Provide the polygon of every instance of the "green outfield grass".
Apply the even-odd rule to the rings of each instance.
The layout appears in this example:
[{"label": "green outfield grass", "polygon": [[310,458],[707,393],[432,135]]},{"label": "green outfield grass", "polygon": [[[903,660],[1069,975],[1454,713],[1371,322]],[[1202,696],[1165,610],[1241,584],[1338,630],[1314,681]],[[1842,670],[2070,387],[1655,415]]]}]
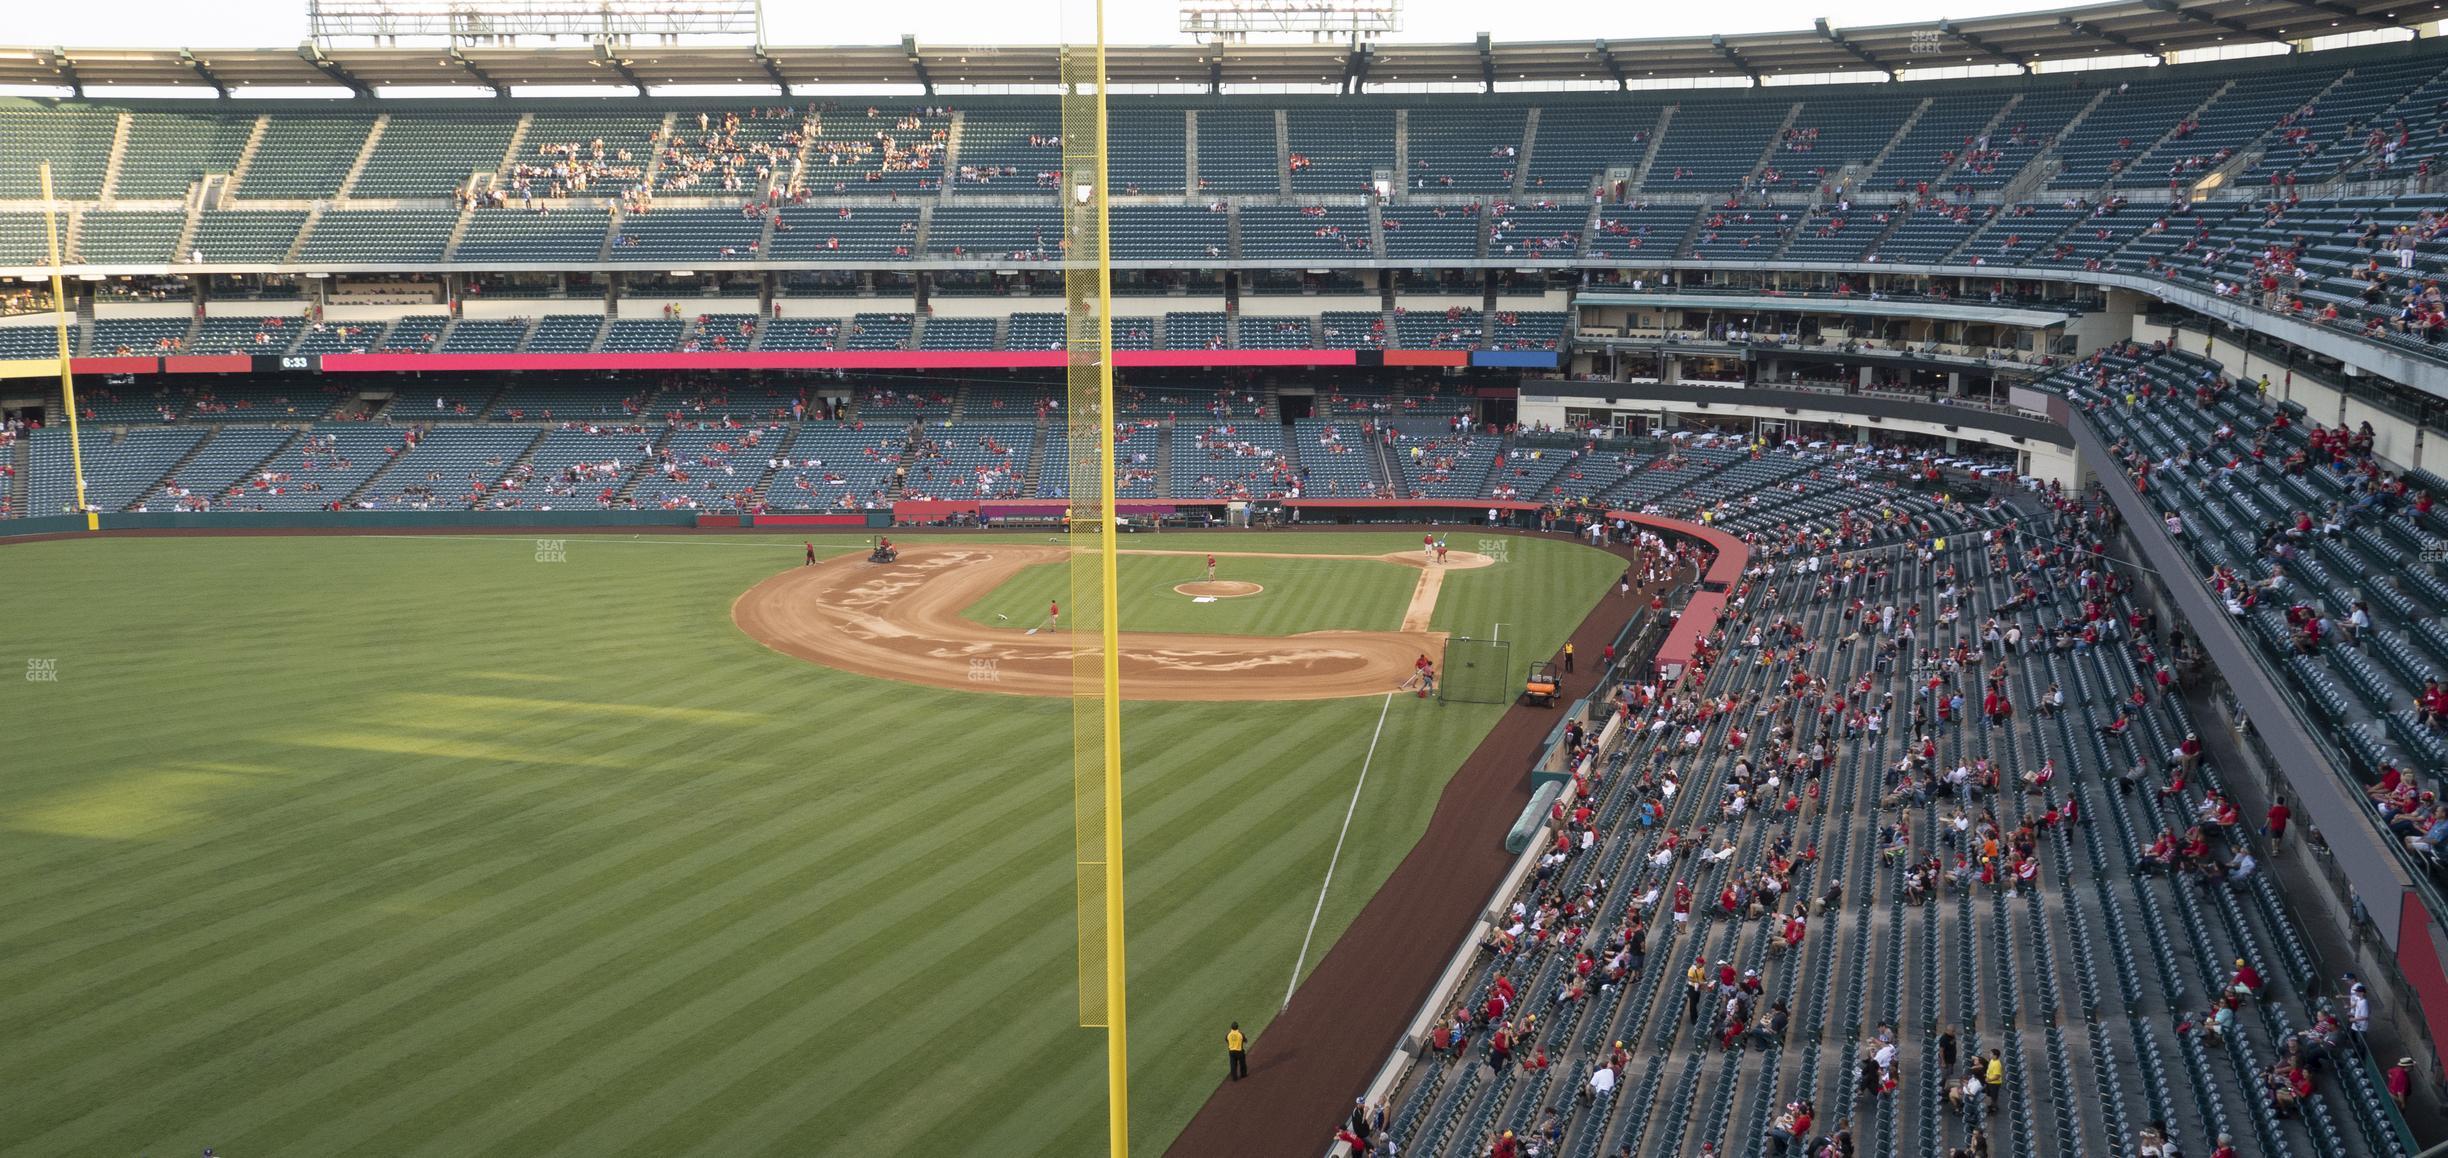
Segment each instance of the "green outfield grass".
[{"label": "green outfield grass", "polygon": [[[1420,572],[1393,563],[1353,559],[1297,559],[1218,556],[1217,578],[1258,582],[1264,589],[1258,594],[1199,603],[1173,589],[1177,584],[1205,579],[1205,560],[1197,555],[1121,555],[1116,562],[1121,628],[1132,631],[1197,632],[1277,636],[1332,629],[1397,631]],[[992,626],[1028,626],[1042,616],[1049,600],[1069,599],[1069,570],[1059,563],[1028,567],[962,613],[968,619]],[[1177,537],[1169,534],[1162,539],[1169,550]]]},{"label": "green outfield grass", "polygon": [[[798,562],[799,538],[621,536],[568,538],[565,562],[545,563],[527,538],[121,539],[0,547],[0,589],[11,597],[5,664],[55,659],[56,682],[0,682],[8,752],[0,791],[0,1155],[140,1154],[514,1156],[908,1154],[1083,1155],[1103,1148],[1103,1038],[1074,1026],[1069,704],[874,682],[787,658],[742,636],[727,617],[739,591]],[[1135,1147],[1156,1154],[1222,1077],[1225,1022],[1263,1028],[1282,995],[1373,726],[1391,710],[1319,929],[1312,965],[1423,830],[1440,787],[1502,709],[1379,697],[1283,705],[1132,703],[1125,707]],[[1620,571],[1614,558],[1558,541],[1513,539],[1509,564],[1449,577],[1437,626],[1475,634],[1500,621],[1526,657],[1551,649]],[[1165,535],[1158,546],[1340,551],[1401,549],[1402,535]],[[818,540],[827,551],[864,550],[863,537]]]}]

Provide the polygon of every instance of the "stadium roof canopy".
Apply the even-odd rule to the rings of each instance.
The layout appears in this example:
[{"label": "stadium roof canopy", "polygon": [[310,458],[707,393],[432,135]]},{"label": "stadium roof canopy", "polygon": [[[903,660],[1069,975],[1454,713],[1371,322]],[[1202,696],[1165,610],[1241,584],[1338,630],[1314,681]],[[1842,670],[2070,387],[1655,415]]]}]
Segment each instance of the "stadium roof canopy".
[{"label": "stadium roof canopy", "polygon": [[[1712,36],[1614,40],[1432,44],[1108,46],[1108,78],[1115,87],[1375,85],[1479,86],[1554,83],[1629,84],[1656,80],[1762,78],[1779,75],[1876,74],[1971,64],[2029,68],[2042,62],[2106,56],[2147,56],[2257,42],[2288,44],[2348,32],[2403,29],[2443,18],[2440,2],[2425,0],[2118,0],[2114,3],[1933,23]],[[505,94],[514,88],[578,86],[649,88],[747,85],[842,88],[918,85],[926,89],[1055,85],[1060,49],[1050,45],[936,46],[906,38],[896,46],[811,46],[329,47],[214,50],[0,47],[0,85],[71,89],[134,87],[204,88],[225,95],[238,88],[344,87],[365,95],[376,89],[454,87]]]}]

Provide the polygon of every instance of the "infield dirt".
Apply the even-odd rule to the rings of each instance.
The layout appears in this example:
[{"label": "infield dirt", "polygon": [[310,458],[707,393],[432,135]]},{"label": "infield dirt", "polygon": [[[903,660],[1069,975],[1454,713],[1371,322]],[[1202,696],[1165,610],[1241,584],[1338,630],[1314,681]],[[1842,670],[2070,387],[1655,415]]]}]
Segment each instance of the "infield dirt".
[{"label": "infield dirt", "polygon": [[[746,634],[776,651],[856,674],[946,688],[1013,695],[1070,696],[1079,641],[1058,624],[1029,635],[1027,626],[992,627],[965,620],[961,613],[1029,566],[1065,562],[1069,552],[1061,546],[1025,544],[907,545],[893,564],[875,566],[852,554],[779,573],[743,593],[733,604],[733,619]],[[1442,565],[1409,551],[1381,555],[1214,552],[1242,557],[1369,559],[1421,571],[1399,632],[1327,631],[1280,637],[1124,631],[1120,638],[1121,691],[1127,700],[1219,701],[1319,699],[1384,694],[1409,679],[1419,654],[1441,663],[1444,633],[1427,631],[1444,571],[1489,566],[1494,560],[1472,552],[1452,552]],[[1207,552],[1125,550],[1124,554],[1202,555]]]}]

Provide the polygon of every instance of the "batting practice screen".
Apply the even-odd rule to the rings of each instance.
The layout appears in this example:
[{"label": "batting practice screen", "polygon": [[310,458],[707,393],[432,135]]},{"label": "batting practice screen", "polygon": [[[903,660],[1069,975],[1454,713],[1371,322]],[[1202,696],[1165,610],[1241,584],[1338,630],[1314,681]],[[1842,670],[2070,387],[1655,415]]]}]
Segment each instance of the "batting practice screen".
[{"label": "batting practice screen", "polygon": [[1477,703],[1507,703],[1520,695],[1525,672],[1514,670],[1509,641],[1458,637],[1447,640],[1443,655],[1443,666],[1439,673],[1438,696],[1441,701]]}]

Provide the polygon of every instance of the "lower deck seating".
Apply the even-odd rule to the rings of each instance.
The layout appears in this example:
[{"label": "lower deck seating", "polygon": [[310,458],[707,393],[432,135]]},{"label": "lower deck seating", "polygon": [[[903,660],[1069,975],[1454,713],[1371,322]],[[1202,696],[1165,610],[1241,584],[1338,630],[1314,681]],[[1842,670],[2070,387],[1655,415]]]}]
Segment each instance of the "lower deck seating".
[{"label": "lower deck seating", "polygon": [[638,476],[633,495],[634,505],[641,509],[687,509],[726,510],[749,508],[769,469],[766,462],[781,445],[781,429],[745,429],[717,426],[672,429],[663,448]]},{"label": "lower deck seating", "polygon": [[538,432],[530,428],[500,427],[436,426],[422,433],[414,446],[401,453],[359,500],[376,509],[402,508],[458,511],[475,505],[494,482],[507,473],[525,449],[537,440]]},{"label": "lower deck seating", "polygon": [[246,511],[292,511],[331,508],[341,503],[407,446],[403,431],[377,426],[323,424],[308,429],[253,477],[240,480],[220,499],[221,508]]},{"label": "lower deck seating", "polygon": [[1296,462],[1301,493],[1307,497],[1377,497],[1386,490],[1387,482],[1377,462],[1373,435],[1363,431],[1361,422],[1327,418],[1302,418],[1293,421],[1291,453]]},{"label": "lower deck seating", "polygon": [[869,509],[892,501],[890,484],[901,465],[907,440],[904,430],[890,424],[852,424],[808,423],[800,429],[764,496],[765,505],[776,510],[826,510]]},{"label": "lower deck seating", "polygon": [[910,497],[954,500],[1013,498],[1021,497],[1038,434],[1035,424],[966,421],[943,426],[931,426],[916,443],[909,461],[904,492]]},{"label": "lower deck seating", "polygon": [[1283,427],[1272,419],[1244,421],[1178,421],[1173,432],[1166,496],[1183,499],[1222,499],[1246,501],[1288,494],[1294,479],[1283,449]]},{"label": "lower deck seating", "polygon": [[476,501],[477,509],[502,510],[598,509],[612,506],[626,481],[634,476],[649,453],[655,435],[638,428],[565,426],[547,431],[529,455],[524,466],[513,466]]},{"label": "lower deck seating", "polygon": [[[147,493],[202,441],[208,431],[192,426],[135,427],[115,436],[87,433],[82,439],[86,508],[103,512],[124,510]],[[62,427],[30,431],[28,516],[72,513],[77,509],[76,473],[72,468],[69,431]]]},{"label": "lower deck seating", "polygon": [[253,480],[261,463],[304,435],[290,430],[263,426],[230,425],[214,430],[185,466],[173,469],[163,478],[161,488],[146,500],[149,510],[228,510],[245,509],[232,493],[243,484]]},{"label": "lower deck seating", "polygon": [[[2071,1153],[2122,1148],[2151,1128],[2204,1153],[2222,1132],[2257,1154],[2403,1153],[2361,1059],[2323,1007],[2325,988],[2269,874],[2211,884],[2200,867],[2154,872],[2141,853],[2158,833],[2181,830],[2224,784],[2214,761],[2179,791],[2153,770],[2134,793],[2111,788],[2123,769],[2197,728],[2181,698],[2125,703],[2150,677],[2131,644],[2036,648],[1955,668],[1925,658],[1959,645],[1977,654],[1979,629],[1993,618],[2038,633],[2074,599],[2075,567],[2024,567],[2025,552],[2051,552],[2046,538],[2008,533],[1995,551],[1957,546],[1924,564],[1903,544],[1930,530],[1964,530],[1966,515],[1925,508],[1901,521],[1858,520],[1853,559],[1889,569],[1845,576],[1785,564],[1737,596],[1724,661],[1706,665],[1703,693],[1763,708],[1726,715],[1637,703],[1623,741],[1592,753],[1601,772],[1583,822],[1593,839],[1549,860],[1516,898],[1520,936],[1489,935],[1434,1037],[1460,1031],[1462,1044],[1419,1052],[1388,1107],[1404,1154],[1479,1155],[1506,1129],[1557,1155],[1755,1153],[1798,1103],[1815,1111],[1814,1137],[1847,1118],[1858,1153],[1948,1153],[1980,1130],[2000,1153]],[[2303,1032],[2333,1054],[2296,1114],[2278,1115],[2261,1076]],[[1939,607],[1953,589],[1963,612],[1902,652],[1847,605]],[[2192,1028],[2241,963],[2264,983],[2217,1039]],[[1802,682],[1859,692],[1820,728],[1805,705],[1777,692]],[[1759,524],[1771,544],[1837,531],[1842,508]],[[1971,713],[1907,722],[1928,683],[1972,701]],[[2250,837],[2212,835],[2203,863],[2228,860]],[[1982,698],[2008,696],[2016,713],[1984,721]],[[2064,711],[2033,711],[2049,687],[2064,692]],[[1796,654],[1757,640],[1781,635],[1813,646]],[[1491,1059],[1489,1042],[1504,1027],[1510,1057]],[[1971,1103],[1958,1104],[1967,1080],[1988,1075]],[[1591,695],[1608,701],[1630,690],[1599,684]]]},{"label": "lower deck seating", "polygon": [[1503,446],[1500,439],[1471,431],[1467,426],[1455,431],[1451,424],[1429,423],[1416,430],[1402,429],[1399,441],[1390,448],[1403,475],[1405,494],[1430,498],[1474,498],[1485,494],[1490,473]]}]

